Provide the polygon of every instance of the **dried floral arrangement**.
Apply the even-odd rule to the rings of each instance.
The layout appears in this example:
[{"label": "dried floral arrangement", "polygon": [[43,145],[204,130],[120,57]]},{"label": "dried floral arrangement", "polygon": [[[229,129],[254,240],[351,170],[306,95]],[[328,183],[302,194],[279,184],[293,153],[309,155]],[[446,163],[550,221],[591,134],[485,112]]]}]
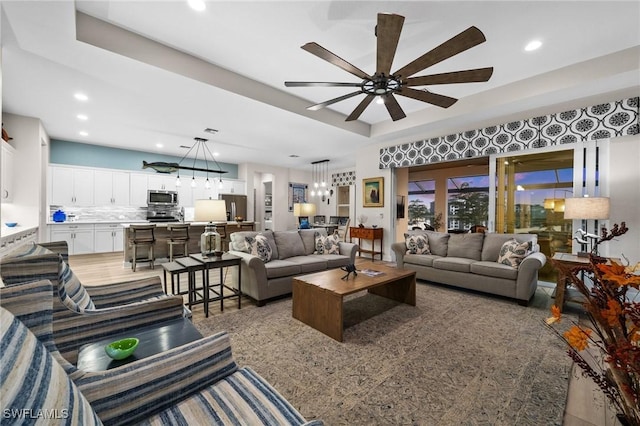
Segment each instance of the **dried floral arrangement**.
[{"label": "dried floral arrangement", "polygon": [[[640,288],[640,275],[634,274],[636,267],[628,267],[590,253],[590,263],[575,267],[565,267],[557,263],[553,264],[570,279],[570,283],[580,292],[584,299],[583,304],[587,315],[588,325],[572,321],[569,328],[561,333],[557,325],[561,320],[560,309],[554,305],[551,309],[553,315],[546,320],[546,325],[568,344],[567,353],[581,369],[583,376],[590,377],[606,396],[618,414],[618,418],[623,425],[640,426],[640,302],[635,300]],[[622,235],[629,230],[623,221],[620,226],[616,225],[609,231],[602,227],[601,236],[596,245]],[[598,356],[598,352],[603,355],[603,360]]]}]

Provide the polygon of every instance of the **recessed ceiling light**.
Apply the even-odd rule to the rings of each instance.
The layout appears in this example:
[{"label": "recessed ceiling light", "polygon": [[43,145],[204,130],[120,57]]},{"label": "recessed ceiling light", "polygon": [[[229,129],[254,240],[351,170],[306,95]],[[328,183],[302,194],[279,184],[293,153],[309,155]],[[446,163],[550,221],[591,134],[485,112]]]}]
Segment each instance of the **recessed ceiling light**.
[{"label": "recessed ceiling light", "polygon": [[531,40],[525,47],[525,51],[532,51],[536,50],[542,46],[542,42],[539,40]]},{"label": "recessed ceiling light", "polygon": [[290,158],[299,158],[299,155],[293,154],[289,155]]},{"label": "recessed ceiling light", "polygon": [[205,132],[213,134],[215,134],[219,131],[217,129],[209,128],[205,128],[204,131]]},{"label": "recessed ceiling light", "polygon": [[84,131],[80,131],[79,134],[81,136],[85,137],[89,135],[88,132]]},{"label": "recessed ceiling light", "polygon": [[220,155],[219,152],[214,152],[211,154],[215,157],[218,157]]},{"label": "recessed ceiling light", "polygon": [[84,121],[88,120],[88,116],[83,114],[78,114],[77,117],[79,120],[83,120]]},{"label": "recessed ceiling light", "polygon": [[191,8],[197,11],[202,11],[206,9],[206,6],[204,1],[202,0],[188,0],[188,3]]},{"label": "recessed ceiling light", "polygon": [[88,100],[88,96],[86,94],[82,93],[75,93],[74,96],[77,100],[82,101],[86,101]]},{"label": "recessed ceiling light", "polygon": [[163,144],[159,143],[157,143],[156,146],[158,148],[163,148]]}]

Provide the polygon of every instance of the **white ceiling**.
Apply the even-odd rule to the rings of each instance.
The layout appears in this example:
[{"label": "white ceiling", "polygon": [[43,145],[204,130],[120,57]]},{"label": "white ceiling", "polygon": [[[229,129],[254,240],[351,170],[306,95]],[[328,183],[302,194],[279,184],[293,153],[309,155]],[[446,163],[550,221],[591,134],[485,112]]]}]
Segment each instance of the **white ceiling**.
[{"label": "white ceiling", "polygon": [[[204,13],[192,10],[185,1],[2,1],[2,43],[3,111],[40,118],[52,138],[182,156],[195,137],[209,138],[219,161],[231,163],[251,162],[310,170],[311,161],[329,158],[332,169],[354,166],[358,149],[370,145],[385,146],[551,112],[640,94],[640,1],[497,1],[493,2],[415,1],[207,1]],[[404,97],[397,97],[408,118],[392,123],[384,106],[372,103],[356,123],[343,122],[363,97],[358,96],[313,113],[304,107],[348,93],[354,88],[284,88],[284,81],[359,81],[355,77],[299,48],[312,40],[370,74],[375,71],[375,26],[377,12],[395,12],[406,17],[393,67],[397,69],[473,25],[482,30],[488,41],[417,74],[421,75],[490,66],[495,70],[489,82],[434,86],[433,92],[460,98],[450,109],[443,109]],[[524,52],[524,46],[535,37],[544,43],[536,52]],[[79,90],[90,98],[83,104],[72,97]],[[220,131],[214,136],[202,132],[207,126]],[[83,123],[75,117],[81,112],[90,118]],[[76,36],[76,9],[81,13]],[[78,135],[84,129],[89,136]]]}]

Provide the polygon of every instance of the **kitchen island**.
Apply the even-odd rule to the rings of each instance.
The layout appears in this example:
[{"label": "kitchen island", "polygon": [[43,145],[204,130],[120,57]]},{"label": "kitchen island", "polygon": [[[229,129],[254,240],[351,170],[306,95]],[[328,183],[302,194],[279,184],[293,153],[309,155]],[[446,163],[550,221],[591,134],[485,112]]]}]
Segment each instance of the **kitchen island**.
[{"label": "kitchen island", "polygon": [[[162,263],[168,261],[168,246],[167,242],[169,235],[167,228],[167,224],[175,224],[180,222],[160,222],[155,224],[156,228],[154,233],[156,241],[154,251],[156,263]],[[188,246],[189,254],[200,253],[200,238],[208,222],[184,222],[190,225],[189,232],[189,241]],[[255,229],[256,222],[242,222],[230,221],[225,223],[213,223],[217,225],[226,225],[226,237],[222,238],[224,248],[228,247],[229,237],[230,234],[241,230],[246,231]],[[128,243],[130,225],[138,225],[142,223],[137,222],[121,224],[124,230],[123,235],[123,263],[128,266],[131,262],[132,250]],[[138,254],[138,258],[147,256],[146,248],[140,248]],[[183,256],[178,250],[179,256]]]}]

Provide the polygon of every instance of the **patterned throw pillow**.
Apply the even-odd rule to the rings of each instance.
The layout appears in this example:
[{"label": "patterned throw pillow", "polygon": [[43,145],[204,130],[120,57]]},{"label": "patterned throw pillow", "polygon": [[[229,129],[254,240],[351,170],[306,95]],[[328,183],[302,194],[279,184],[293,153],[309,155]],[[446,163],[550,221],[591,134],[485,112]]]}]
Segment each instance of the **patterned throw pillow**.
[{"label": "patterned throw pillow", "polygon": [[253,237],[245,237],[246,244],[249,249],[249,253],[253,255],[258,257],[265,263],[269,262],[272,258],[272,251],[271,247],[268,242],[267,238],[263,235],[258,234]]},{"label": "patterned throw pillow", "polygon": [[324,236],[316,232],[315,237],[315,245],[317,254],[340,254],[339,245],[339,237],[335,234],[328,236]]},{"label": "patterned throw pillow", "polygon": [[406,254],[431,254],[429,247],[427,235],[412,234],[405,234],[405,241],[407,250]]},{"label": "patterned throw pillow", "polygon": [[60,296],[64,304],[70,309],[76,312],[84,312],[87,310],[95,310],[95,306],[87,292],[66,262],[61,260],[62,263],[60,272],[59,281]]},{"label": "patterned throw pillow", "polygon": [[514,239],[512,239],[507,241],[502,245],[497,262],[503,264],[516,268],[517,268],[522,261],[532,250],[532,245],[531,241],[520,243]]}]

